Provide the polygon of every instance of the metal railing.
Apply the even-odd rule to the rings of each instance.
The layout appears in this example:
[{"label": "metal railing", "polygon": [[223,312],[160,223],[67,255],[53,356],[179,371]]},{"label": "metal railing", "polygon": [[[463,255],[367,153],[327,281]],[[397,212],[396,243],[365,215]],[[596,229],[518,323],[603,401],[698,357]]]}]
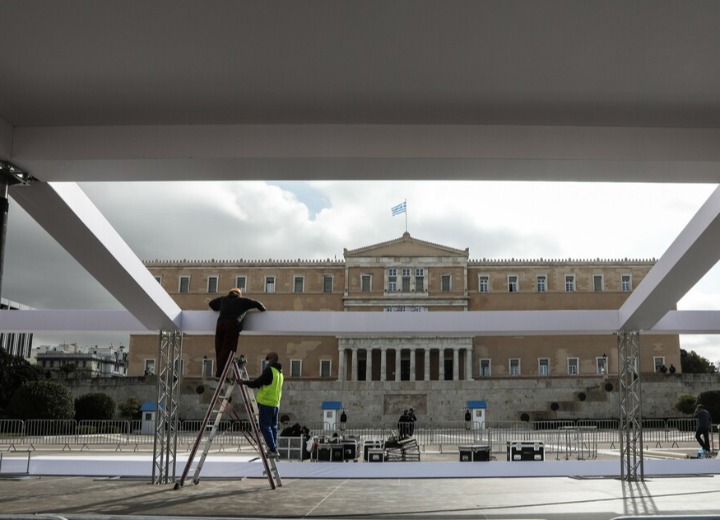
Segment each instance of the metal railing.
[{"label": "metal railing", "polygon": [[[456,453],[459,446],[482,445],[497,453],[504,452],[508,442],[527,441],[544,442],[546,456],[553,453],[556,459],[595,459],[599,450],[617,450],[619,446],[619,421],[615,419],[597,420],[505,422],[486,422],[481,429],[471,428],[463,421],[425,427],[420,422],[415,425],[413,436],[422,452]],[[0,450],[9,451],[46,449],[63,450],[115,450],[153,450],[154,426],[141,421],[112,420],[108,421],[28,420],[2,419],[0,423]],[[696,447],[695,435],[696,423],[694,418],[683,417],[667,419],[645,419],[642,424],[644,442],[648,449],[672,449],[687,445]],[[331,438],[335,436],[352,436],[360,442],[385,440],[398,435],[397,425],[380,426],[374,425],[347,425],[341,430],[326,424],[307,424],[311,436]],[[221,421],[212,444],[215,451],[240,451],[253,449],[244,433],[248,426],[244,421]],[[177,431],[177,444],[179,448],[190,450],[198,435],[202,420],[186,420],[180,422]]]}]

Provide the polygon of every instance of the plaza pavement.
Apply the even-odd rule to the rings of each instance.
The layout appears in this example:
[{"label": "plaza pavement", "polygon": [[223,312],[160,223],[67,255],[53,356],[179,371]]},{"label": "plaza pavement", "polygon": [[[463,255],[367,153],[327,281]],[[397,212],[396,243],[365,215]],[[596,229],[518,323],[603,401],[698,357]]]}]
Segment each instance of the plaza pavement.
[{"label": "plaza pavement", "polygon": [[[454,466],[459,470],[468,467],[529,464],[530,471],[550,462],[509,463],[505,462],[455,463],[458,454],[425,455],[423,462],[393,463],[427,476],[418,478],[409,473],[405,477],[361,478],[284,477],[282,486],[272,491],[267,480],[260,475],[253,477],[210,477],[203,474],[197,486],[189,480],[179,490],[172,484],[153,484],[148,476],[135,477],[71,475],[66,476],[29,474],[25,471],[10,472],[0,469],[0,519],[142,520],[237,518],[379,519],[494,519],[603,520],[624,517],[720,519],[720,460],[675,460],[676,464],[697,464],[688,468],[704,468],[701,472],[670,476],[650,475],[641,481],[625,482],[614,476],[538,476],[442,478],[432,475],[433,469]],[[390,471],[390,463],[279,463],[280,473],[291,474],[290,468],[307,470],[346,466],[349,472],[372,466],[379,477]],[[108,455],[106,474],[114,475],[118,460]],[[3,464],[7,471],[9,459],[24,454],[4,454]],[[68,473],[80,465],[71,461],[74,456],[68,456]],[[602,464],[598,461],[581,461],[588,465]]]}]

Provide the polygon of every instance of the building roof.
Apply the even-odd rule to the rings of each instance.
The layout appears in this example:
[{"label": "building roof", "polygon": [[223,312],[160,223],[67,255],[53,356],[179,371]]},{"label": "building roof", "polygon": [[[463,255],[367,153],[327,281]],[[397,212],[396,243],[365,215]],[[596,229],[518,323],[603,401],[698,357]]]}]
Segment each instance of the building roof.
[{"label": "building roof", "polygon": [[469,249],[461,250],[425,241],[411,237],[410,233],[405,232],[400,238],[352,250],[344,249],[344,258],[369,257],[418,257],[451,256],[462,257],[467,258],[469,254]]}]

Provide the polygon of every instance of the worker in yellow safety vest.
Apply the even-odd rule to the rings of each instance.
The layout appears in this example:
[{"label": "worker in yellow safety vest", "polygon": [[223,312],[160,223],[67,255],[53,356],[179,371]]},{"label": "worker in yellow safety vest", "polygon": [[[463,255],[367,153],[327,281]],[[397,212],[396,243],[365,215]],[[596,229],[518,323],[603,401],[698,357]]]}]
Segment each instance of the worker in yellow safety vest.
[{"label": "worker in yellow safety vest", "polygon": [[253,380],[243,381],[243,384],[251,388],[258,388],[256,399],[258,406],[259,417],[258,418],[260,430],[265,440],[268,450],[266,456],[273,458],[279,458],[277,446],[279,407],[282,395],[282,389],[284,378],[282,371],[282,366],[279,362],[279,355],[275,352],[269,352],[266,357],[267,365],[259,377]]}]

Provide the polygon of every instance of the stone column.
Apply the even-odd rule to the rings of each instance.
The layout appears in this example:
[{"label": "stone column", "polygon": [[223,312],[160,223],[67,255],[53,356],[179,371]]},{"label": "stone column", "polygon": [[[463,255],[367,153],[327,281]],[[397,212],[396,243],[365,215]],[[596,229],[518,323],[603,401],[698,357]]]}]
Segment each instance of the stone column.
[{"label": "stone column", "polygon": [[345,360],[346,354],[344,346],[339,346],[338,351],[338,357],[337,380],[340,381],[345,381]]},{"label": "stone column", "polygon": [[453,379],[454,381],[459,380],[459,347],[453,347]]},{"label": "stone column", "polygon": [[444,354],[445,350],[443,347],[439,347],[441,348],[438,348],[438,380],[442,381],[445,379],[444,360]]},{"label": "stone column", "polygon": [[430,356],[431,350],[428,346],[424,350],[424,380],[429,382],[430,378]]},{"label": "stone column", "polygon": [[469,380],[473,380],[473,370],[472,372],[473,364],[473,352],[472,347],[465,349],[466,362],[465,365],[466,366],[465,371],[465,379],[469,381]]},{"label": "stone column", "polygon": [[400,381],[401,372],[400,363],[401,355],[401,351],[400,347],[395,349],[396,354],[395,361],[395,381]]},{"label": "stone column", "polygon": [[382,348],[381,346],[381,360],[380,377],[380,381],[384,381],[388,378],[386,377],[387,367],[387,347],[383,346]]},{"label": "stone column", "polygon": [[357,352],[357,346],[353,346],[351,349],[351,374],[350,381],[357,381],[357,365],[358,367],[357,359],[358,361]]},{"label": "stone column", "polygon": [[417,380],[416,373],[416,349],[411,347],[410,352],[410,373],[409,378],[412,382],[413,381]]},{"label": "stone column", "polygon": [[366,381],[372,381],[372,353],[373,349],[371,348],[367,348],[366,351]]}]

